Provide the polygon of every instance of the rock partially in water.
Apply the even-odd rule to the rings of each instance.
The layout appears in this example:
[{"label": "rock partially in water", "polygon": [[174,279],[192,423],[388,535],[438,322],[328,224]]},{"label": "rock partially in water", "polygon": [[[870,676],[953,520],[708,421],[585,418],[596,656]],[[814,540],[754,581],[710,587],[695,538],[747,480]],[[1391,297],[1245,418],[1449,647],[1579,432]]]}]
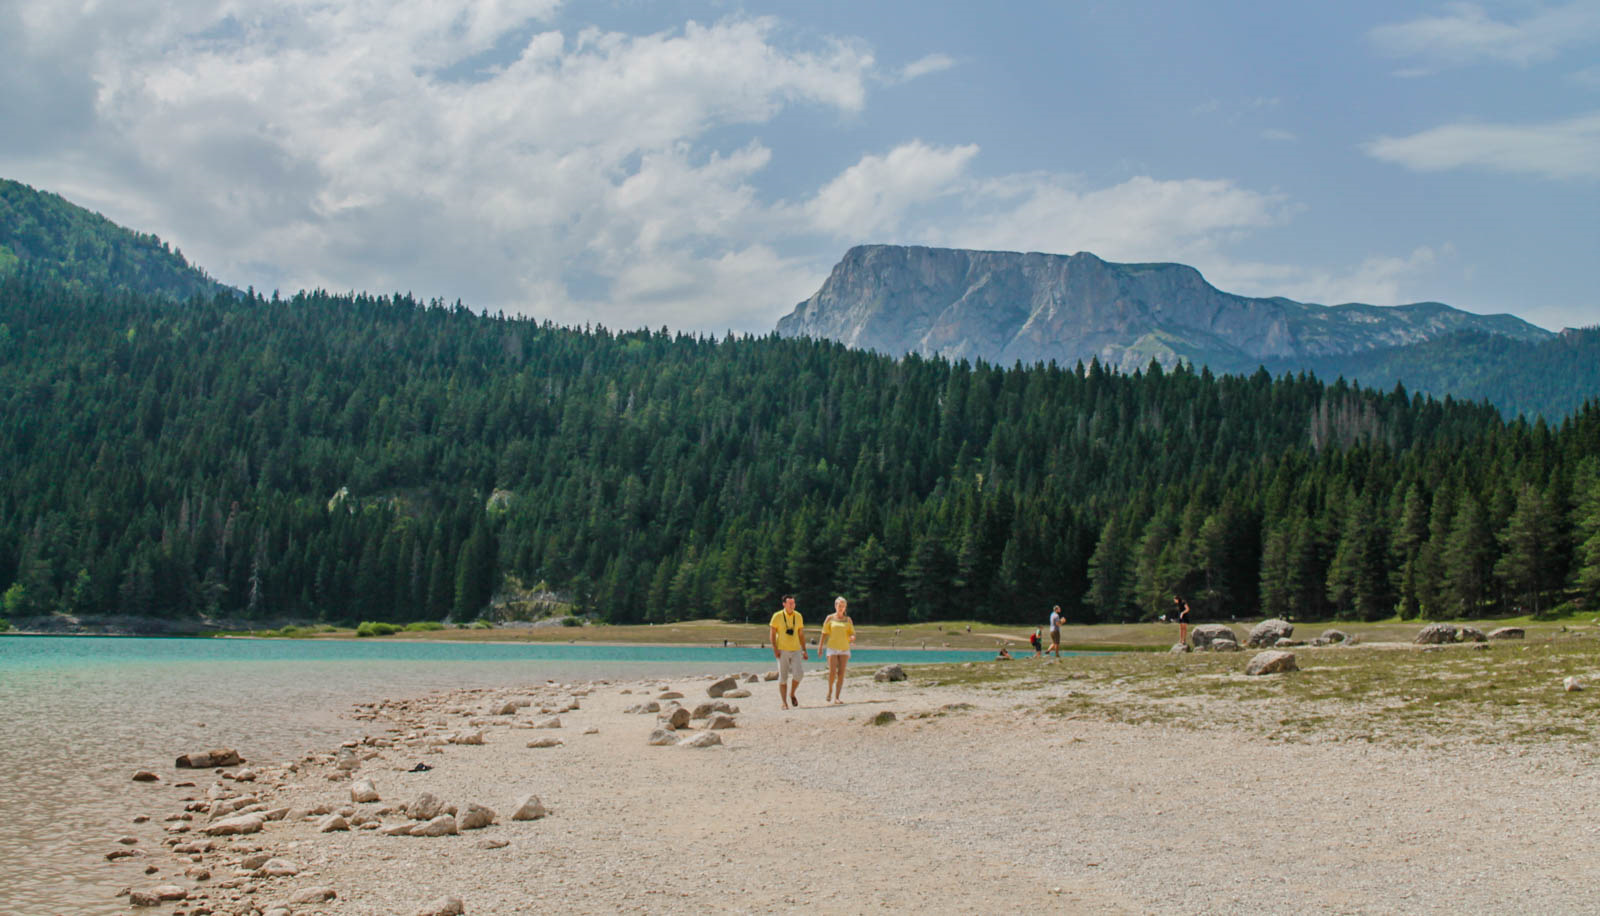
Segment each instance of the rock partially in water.
[{"label": "rock partially in water", "polygon": [[132,777],[132,781],[139,782],[157,782],[161,781],[160,776],[150,771],[145,770],[141,770],[134,773]]},{"label": "rock partially in water", "polygon": [[131,892],[129,901],[131,905],[139,907],[148,907],[159,906],[167,902],[187,900],[188,892],[185,888],[175,885],[162,885],[150,889]]},{"label": "rock partially in water", "polygon": [[245,760],[232,748],[220,748],[207,751],[185,754],[178,757],[175,764],[176,768],[206,769],[210,768],[236,766],[243,764]]},{"label": "rock partially in water", "polygon": [[222,836],[251,834],[259,832],[265,823],[265,817],[257,812],[246,815],[224,819],[201,827],[201,832],[209,836]]}]

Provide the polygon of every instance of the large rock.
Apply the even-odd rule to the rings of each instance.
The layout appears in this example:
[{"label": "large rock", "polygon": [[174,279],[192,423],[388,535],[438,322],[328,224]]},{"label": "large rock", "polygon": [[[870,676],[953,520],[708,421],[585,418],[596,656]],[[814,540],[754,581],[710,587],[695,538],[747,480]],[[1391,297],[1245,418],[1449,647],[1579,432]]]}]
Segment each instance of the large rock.
[{"label": "large rock", "polygon": [[326,833],[344,831],[349,831],[349,824],[344,817],[338,814],[330,814],[323,818],[317,825],[316,829],[318,833]]},{"label": "large rock", "polygon": [[904,681],[907,677],[902,666],[898,664],[891,664],[879,668],[874,674],[874,680],[878,682],[893,682]]},{"label": "large rock", "polygon": [[1324,640],[1326,644],[1330,645],[1343,643],[1348,639],[1348,635],[1342,631],[1337,629],[1327,629],[1321,634],[1320,638]]},{"label": "large rock", "polygon": [[145,770],[141,770],[132,775],[132,780],[138,782],[159,782],[160,778],[157,774]]},{"label": "large rock", "polygon": [[473,803],[469,803],[458,819],[458,826],[460,830],[469,830],[480,829],[490,826],[495,822],[496,814],[492,809]]},{"label": "large rock", "polygon": [[415,910],[413,916],[462,916],[465,912],[463,901],[457,897],[449,896],[434,900]]},{"label": "large rock", "polygon": [[289,899],[289,903],[296,906],[301,906],[327,902],[338,898],[338,894],[334,888],[326,886],[314,886],[295,892]]},{"label": "large rock", "polygon": [[1218,652],[1233,652],[1240,651],[1241,647],[1237,642],[1227,639],[1216,639],[1210,643],[1207,647],[1209,651]]},{"label": "large rock", "polygon": [[1495,629],[1487,634],[1487,639],[1493,640],[1512,639],[1522,639],[1526,636],[1523,628],[1506,626]]},{"label": "large rock", "polygon": [[736,721],[732,716],[725,714],[718,713],[711,716],[705,724],[705,729],[716,730],[732,728],[736,727]]},{"label": "large rock", "polygon": [[1190,629],[1190,644],[1196,649],[1204,650],[1212,647],[1212,643],[1221,640],[1226,640],[1237,645],[1239,641],[1237,634],[1228,626],[1221,624],[1201,624]]},{"label": "large rock", "polygon": [[444,813],[444,803],[431,793],[424,792],[403,807],[406,815],[415,820],[428,821]]},{"label": "large rock", "polygon": [[1414,644],[1425,645],[1435,645],[1458,642],[1460,638],[1460,632],[1456,626],[1446,623],[1433,623],[1422,628],[1413,640]]},{"label": "large rock", "polygon": [[511,817],[512,821],[523,821],[541,819],[549,813],[538,796],[533,794],[523,796],[517,800]]},{"label": "large rock", "polygon": [[229,748],[221,748],[186,754],[177,757],[175,765],[178,768],[186,768],[199,769],[219,767],[237,766],[244,762],[236,750]]},{"label": "large rock", "polygon": [[669,746],[674,745],[678,742],[679,737],[673,730],[665,728],[657,728],[652,731],[647,740],[649,745],[656,746]]},{"label": "large rock", "polygon": [[1459,639],[1464,642],[1474,642],[1481,643],[1486,641],[1487,637],[1480,629],[1469,626],[1463,626],[1459,628]]},{"label": "large rock", "polygon": [[661,715],[660,721],[665,728],[676,730],[686,727],[691,722],[691,712],[680,706],[672,708]]},{"label": "large rock", "polygon": [[443,814],[424,823],[411,827],[410,836],[423,837],[437,837],[458,834],[457,820],[451,815]]},{"label": "large rock", "polygon": [[1270,650],[1259,653],[1249,661],[1244,674],[1251,676],[1274,674],[1298,670],[1295,655],[1290,652],[1275,650]]},{"label": "large rock", "polygon": [[368,779],[359,779],[352,783],[350,789],[351,801],[358,803],[366,803],[379,802],[381,798],[372,781]]},{"label": "large rock", "polygon": [[729,676],[720,679],[714,682],[707,687],[707,695],[713,698],[720,698],[726,693],[731,690],[737,689],[739,682],[737,676]]},{"label": "large rock", "polygon": [[1292,638],[1295,626],[1287,621],[1277,618],[1271,618],[1262,621],[1253,627],[1248,637],[1247,643],[1250,647],[1257,648],[1277,646],[1279,639],[1287,639]]},{"label": "large rock", "polygon": [[716,732],[706,731],[697,733],[693,737],[687,738],[680,742],[680,746],[695,748],[704,748],[722,744],[721,739]]},{"label": "large rock", "polygon": [[252,834],[260,831],[264,825],[266,819],[259,812],[246,815],[224,819],[206,825],[200,828],[201,832],[209,836],[222,836]]}]

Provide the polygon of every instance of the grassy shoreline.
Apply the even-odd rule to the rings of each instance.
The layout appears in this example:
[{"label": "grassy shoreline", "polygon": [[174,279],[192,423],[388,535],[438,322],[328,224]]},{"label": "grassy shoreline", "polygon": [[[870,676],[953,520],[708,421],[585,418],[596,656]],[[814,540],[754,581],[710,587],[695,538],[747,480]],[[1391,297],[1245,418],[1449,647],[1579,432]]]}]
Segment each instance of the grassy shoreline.
[{"label": "grassy shoreline", "polygon": [[[553,643],[695,645],[765,647],[768,629],[763,625],[700,620],[657,625],[499,626],[488,628],[430,628],[369,637],[376,639],[515,643],[530,642]],[[858,625],[856,647],[875,649],[955,649],[996,650],[1004,644],[1016,656],[1032,655],[1027,640],[1031,628],[1001,626],[979,621],[947,621],[896,626]],[[1177,639],[1176,625],[1159,623],[1072,625],[1063,629],[1062,649],[1072,651],[1150,652],[1167,650]],[[1404,621],[1395,619],[1372,622],[1297,622],[1295,638],[1308,640],[1328,629],[1337,629],[1368,642],[1409,643],[1421,627],[1434,621]],[[1501,626],[1522,626],[1530,639],[1597,628],[1591,616],[1540,620],[1524,616],[1489,620],[1444,621],[1488,631]],[[323,625],[287,633],[280,630],[215,632],[218,637],[344,639],[357,638],[357,628]],[[1244,638],[1255,621],[1227,623]]]}]

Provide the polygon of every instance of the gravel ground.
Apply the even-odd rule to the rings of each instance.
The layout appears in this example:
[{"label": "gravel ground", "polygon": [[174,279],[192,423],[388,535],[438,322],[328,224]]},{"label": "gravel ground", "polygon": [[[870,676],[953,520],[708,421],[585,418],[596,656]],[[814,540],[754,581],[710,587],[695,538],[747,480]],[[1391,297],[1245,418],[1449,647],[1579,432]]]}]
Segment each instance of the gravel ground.
[{"label": "gravel ground", "polygon": [[[167,906],[185,914],[267,912],[302,888],[326,884],[339,892],[334,902],[288,908],[294,914],[406,914],[443,895],[459,897],[470,915],[540,912],[858,912],[887,909],[960,914],[1031,910],[1101,913],[1594,913],[1600,874],[1590,866],[1600,828],[1594,768],[1569,745],[1390,747],[1359,742],[1282,742],[1232,727],[1200,729],[1043,715],[1051,688],[998,689],[851,682],[845,705],[780,711],[773,683],[753,684],[721,748],[647,747],[657,717],[622,712],[670,686],[690,708],[706,699],[707,679],[596,686],[551,730],[526,727],[569,701],[571,686],[537,685],[522,691],[460,691],[373,708],[373,735],[398,746],[355,748],[383,801],[353,806],[332,755],[311,755],[291,769],[262,767],[255,784],[220,782],[221,792],[252,793],[269,807],[327,805],[374,812],[430,791],[449,805],[486,804],[500,815],[495,826],[440,838],[390,837],[368,830],[318,834],[316,817],[283,820],[201,856],[211,879],[177,882],[206,897]],[[237,863],[261,849],[301,865],[293,878],[251,878]],[[553,813],[538,821],[510,822],[514,798],[537,793]],[[429,736],[483,730],[486,744],[427,746]],[[484,714],[519,696],[533,702],[512,717]],[[866,723],[881,710],[893,710],[899,721],[877,727]],[[820,675],[802,686],[802,701],[821,696]],[[562,737],[560,748],[527,748],[529,739]],[[129,875],[135,890],[169,879]]]}]

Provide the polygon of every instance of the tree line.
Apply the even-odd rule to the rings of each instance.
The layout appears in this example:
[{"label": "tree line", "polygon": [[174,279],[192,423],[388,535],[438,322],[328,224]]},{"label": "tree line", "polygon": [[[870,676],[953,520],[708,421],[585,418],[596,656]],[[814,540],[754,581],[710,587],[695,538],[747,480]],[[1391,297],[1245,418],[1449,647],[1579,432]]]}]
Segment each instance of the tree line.
[{"label": "tree line", "polygon": [[1056,603],[1081,622],[1152,619],[1182,592],[1203,616],[1448,617],[1534,611],[1600,598],[1600,407],[1591,401],[1559,425],[1503,419],[1492,406],[1326,383],[1306,374],[1218,376],[1184,367],[1121,373],[1099,366],[998,366],[912,357],[896,360],[819,341],[567,327],[394,295],[217,296],[180,302],[17,275],[0,279],[0,583],[10,620],[55,612],[249,620],[467,620],[481,615],[508,578],[551,584],[584,610],[619,624],[703,617],[761,620],[787,591],[815,610],[844,593],[864,623],[963,618],[1032,623]]}]

